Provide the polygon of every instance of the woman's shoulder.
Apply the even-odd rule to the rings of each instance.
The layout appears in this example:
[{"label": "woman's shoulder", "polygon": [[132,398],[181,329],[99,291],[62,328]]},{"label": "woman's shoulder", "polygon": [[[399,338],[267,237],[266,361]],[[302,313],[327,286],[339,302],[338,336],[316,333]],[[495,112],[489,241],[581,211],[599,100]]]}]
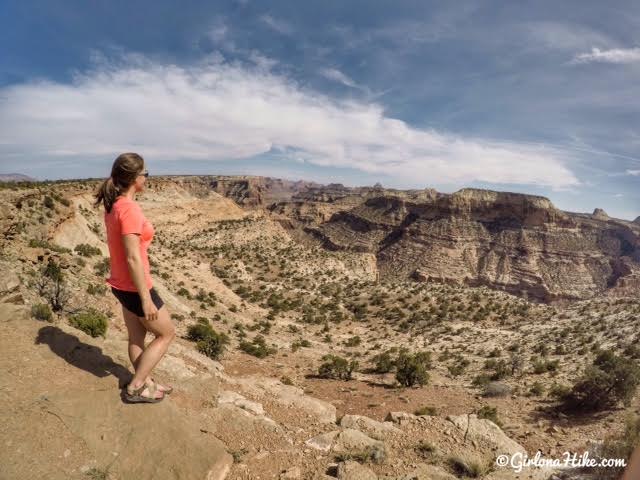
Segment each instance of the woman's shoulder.
[{"label": "woman's shoulder", "polygon": [[143,215],[142,209],[138,203],[134,200],[130,199],[126,197],[118,197],[114,203],[111,210],[118,214],[125,212],[126,213],[132,213],[134,212],[138,214]]}]

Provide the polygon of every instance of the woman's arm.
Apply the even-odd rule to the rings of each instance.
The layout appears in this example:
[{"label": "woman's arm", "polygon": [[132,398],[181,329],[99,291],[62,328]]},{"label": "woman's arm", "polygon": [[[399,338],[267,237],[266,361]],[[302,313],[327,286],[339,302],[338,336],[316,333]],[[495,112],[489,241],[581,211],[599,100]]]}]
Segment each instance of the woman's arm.
[{"label": "woman's arm", "polygon": [[140,296],[144,313],[147,320],[151,321],[157,319],[157,309],[151,298],[149,291],[146,286],[143,263],[140,254],[140,240],[138,234],[130,233],[123,235],[123,242],[126,254],[127,264],[131,278],[137,289]]},{"label": "woman's arm", "polygon": [[640,478],[640,446],[637,446],[630,458],[628,464],[627,468],[621,479],[622,480],[635,480]]}]

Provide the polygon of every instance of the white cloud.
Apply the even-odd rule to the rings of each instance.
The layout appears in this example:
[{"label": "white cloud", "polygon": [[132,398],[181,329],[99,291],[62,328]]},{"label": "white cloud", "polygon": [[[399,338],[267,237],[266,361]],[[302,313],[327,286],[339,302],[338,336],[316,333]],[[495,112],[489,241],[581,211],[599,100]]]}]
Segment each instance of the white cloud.
[{"label": "white cloud", "polygon": [[282,20],[274,18],[274,17],[268,14],[265,14],[260,17],[261,21],[270,28],[275,31],[282,34],[287,35],[291,34],[293,32],[293,28],[286,22]]},{"label": "white cloud", "polygon": [[602,50],[594,47],[589,53],[584,53],[574,56],[570,63],[579,64],[596,62],[607,63],[614,63],[619,64],[640,62],[640,47],[635,48]]},{"label": "white cloud", "polygon": [[565,22],[551,21],[531,21],[516,26],[519,32],[524,31],[526,40],[530,40],[526,46],[534,49],[540,47],[553,50],[565,50],[573,51],[585,49],[594,44],[608,46],[613,44],[612,40],[607,36],[600,32],[589,28],[583,25]]},{"label": "white cloud", "polygon": [[337,82],[353,88],[361,88],[352,79],[339,70],[334,68],[325,68],[320,70],[320,74],[326,78]]},{"label": "white cloud", "polygon": [[578,185],[579,181],[566,165],[570,155],[554,148],[463,136],[412,127],[403,121],[386,116],[383,107],[378,104],[352,100],[340,101],[303,88],[287,77],[274,74],[267,66],[217,62],[202,63],[188,67],[159,64],[139,55],[132,55],[117,63],[104,60],[87,72],[74,76],[71,84],[42,81],[4,87],[0,91],[0,155],[52,161],[70,158],[114,158],[121,151],[138,151],[150,162],[174,162],[181,159],[209,161],[231,161],[271,151],[292,152],[299,161],[329,167],[347,167],[428,185],[439,183],[467,184],[474,181],[542,185],[560,189]]},{"label": "white cloud", "polygon": [[629,169],[625,172],[629,175],[636,176],[640,176],[640,170],[633,170]]}]

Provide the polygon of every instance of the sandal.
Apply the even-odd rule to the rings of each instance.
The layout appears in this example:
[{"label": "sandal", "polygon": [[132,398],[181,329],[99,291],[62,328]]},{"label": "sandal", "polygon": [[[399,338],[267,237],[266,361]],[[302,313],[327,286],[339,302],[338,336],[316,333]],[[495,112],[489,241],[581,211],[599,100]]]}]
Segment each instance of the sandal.
[{"label": "sandal", "polygon": [[[164,392],[165,395],[171,394],[174,388],[169,386],[168,388],[164,390],[162,389],[158,390]],[[152,377],[150,377],[151,382],[155,383],[153,384],[155,385],[156,383],[154,378]]]},{"label": "sandal", "polygon": [[[153,383],[149,385],[144,384],[137,389],[130,393],[126,387],[124,395],[126,400],[130,403],[157,403],[163,400],[164,396],[155,399],[155,395],[157,390],[155,383]],[[150,396],[145,396],[141,394],[146,388],[150,389],[149,390]]]}]

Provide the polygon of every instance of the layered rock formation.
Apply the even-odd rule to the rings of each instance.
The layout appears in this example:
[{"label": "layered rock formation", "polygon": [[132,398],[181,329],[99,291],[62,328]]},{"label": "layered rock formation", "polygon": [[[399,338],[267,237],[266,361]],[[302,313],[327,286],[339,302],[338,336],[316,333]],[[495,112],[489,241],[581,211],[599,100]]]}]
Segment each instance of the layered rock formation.
[{"label": "layered rock formation", "polygon": [[[325,186],[311,186],[291,195],[290,199],[263,204],[274,217],[291,230],[301,231],[329,249],[373,253],[376,257],[380,278],[413,278],[420,281],[433,281],[472,285],[485,285],[545,302],[563,299],[582,299],[605,293],[629,295],[640,290],[640,229],[637,223],[611,218],[598,208],[592,215],[560,211],[545,197],[515,193],[466,188],[451,194],[443,194],[431,189],[402,191],[387,189],[380,186],[351,188],[338,184]],[[231,196],[246,183],[227,183],[224,190]]]}]

